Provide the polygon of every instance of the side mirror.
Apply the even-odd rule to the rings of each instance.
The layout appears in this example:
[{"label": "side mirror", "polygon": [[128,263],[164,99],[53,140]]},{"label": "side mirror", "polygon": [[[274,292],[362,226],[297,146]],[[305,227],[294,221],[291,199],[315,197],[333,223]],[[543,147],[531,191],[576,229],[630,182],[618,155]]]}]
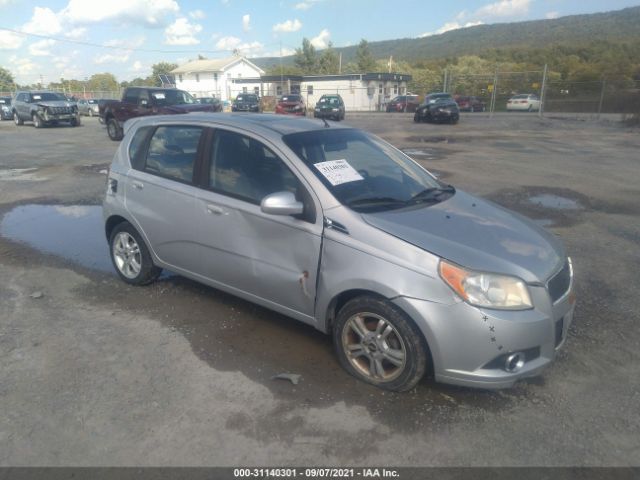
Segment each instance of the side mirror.
[{"label": "side mirror", "polygon": [[268,214],[277,215],[299,215],[303,213],[304,209],[302,202],[297,201],[293,193],[286,191],[281,191],[270,194],[263,198],[261,202],[261,211]]}]

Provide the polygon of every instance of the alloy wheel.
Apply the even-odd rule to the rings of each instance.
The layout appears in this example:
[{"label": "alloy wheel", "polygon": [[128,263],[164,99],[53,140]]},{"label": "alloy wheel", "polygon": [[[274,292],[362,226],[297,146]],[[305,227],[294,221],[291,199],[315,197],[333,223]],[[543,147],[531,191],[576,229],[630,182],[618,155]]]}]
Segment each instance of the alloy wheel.
[{"label": "alloy wheel", "polygon": [[134,279],[139,275],[142,268],[142,258],[139,246],[134,237],[127,232],[123,231],[117,234],[113,241],[113,254],[114,262],[121,274],[130,279]]}]

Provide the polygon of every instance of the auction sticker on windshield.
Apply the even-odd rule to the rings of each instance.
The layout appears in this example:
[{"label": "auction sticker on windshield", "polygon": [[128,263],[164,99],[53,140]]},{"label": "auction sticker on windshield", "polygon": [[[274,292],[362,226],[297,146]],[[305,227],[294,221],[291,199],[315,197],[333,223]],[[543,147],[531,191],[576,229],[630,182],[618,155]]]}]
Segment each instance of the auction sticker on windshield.
[{"label": "auction sticker on windshield", "polygon": [[326,179],[330,182],[332,186],[336,186],[345,183],[361,180],[364,178],[344,159],[339,159],[337,160],[332,160],[314,164],[314,165]]}]

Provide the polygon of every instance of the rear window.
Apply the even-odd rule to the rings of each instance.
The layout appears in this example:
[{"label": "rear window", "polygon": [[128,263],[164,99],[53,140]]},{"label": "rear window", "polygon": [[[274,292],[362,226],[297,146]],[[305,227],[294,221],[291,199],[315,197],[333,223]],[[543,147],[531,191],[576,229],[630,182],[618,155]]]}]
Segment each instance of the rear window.
[{"label": "rear window", "polygon": [[516,99],[527,99],[528,97],[528,95],[517,95],[512,98]]},{"label": "rear window", "polygon": [[289,95],[281,97],[281,101],[284,102],[297,102],[301,101],[301,97],[298,95]]},{"label": "rear window", "polygon": [[257,102],[257,96],[255,95],[239,95],[236,97],[236,101],[241,102]]}]

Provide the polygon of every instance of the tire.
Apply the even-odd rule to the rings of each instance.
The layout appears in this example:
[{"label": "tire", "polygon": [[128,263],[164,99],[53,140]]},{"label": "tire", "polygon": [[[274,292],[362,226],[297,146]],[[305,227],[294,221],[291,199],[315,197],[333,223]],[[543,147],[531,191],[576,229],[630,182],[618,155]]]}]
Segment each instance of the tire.
[{"label": "tire", "polygon": [[421,121],[421,119],[417,111],[414,115],[414,122],[416,123],[420,123]]},{"label": "tire", "polygon": [[129,284],[138,286],[150,284],[158,278],[163,270],[154,265],[149,250],[139,234],[133,226],[127,222],[122,222],[115,227],[112,232],[109,239],[110,255],[113,265],[119,277],[125,282]]},{"label": "tire", "polygon": [[16,111],[13,112],[13,117],[15,125],[18,126],[22,126],[24,123],[25,122],[21,119]]},{"label": "tire", "polygon": [[32,119],[34,127],[37,128],[41,128],[45,125],[44,124],[42,120],[37,113],[34,112],[32,115]]},{"label": "tire", "polygon": [[528,106],[528,107],[527,111],[530,112],[534,111],[533,110],[533,108],[531,104]]},{"label": "tire", "polygon": [[420,331],[411,319],[403,312],[386,300],[366,295],[352,299],[343,306],[338,314],[334,325],[333,334],[334,347],[342,367],[355,377],[363,381],[384,389],[398,392],[410,390],[419,382],[426,372],[429,355],[428,348]]},{"label": "tire", "polygon": [[113,141],[118,141],[122,140],[123,136],[123,132],[116,119],[112,117],[107,120],[107,131],[109,138]]},{"label": "tire", "polygon": [[90,108],[88,111],[88,116],[93,117],[94,115],[93,110]]},{"label": "tire", "polygon": [[76,127],[81,125],[80,117],[78,117],[74,119],[69,120],[71,121],[69,122],[71,127]]}]

